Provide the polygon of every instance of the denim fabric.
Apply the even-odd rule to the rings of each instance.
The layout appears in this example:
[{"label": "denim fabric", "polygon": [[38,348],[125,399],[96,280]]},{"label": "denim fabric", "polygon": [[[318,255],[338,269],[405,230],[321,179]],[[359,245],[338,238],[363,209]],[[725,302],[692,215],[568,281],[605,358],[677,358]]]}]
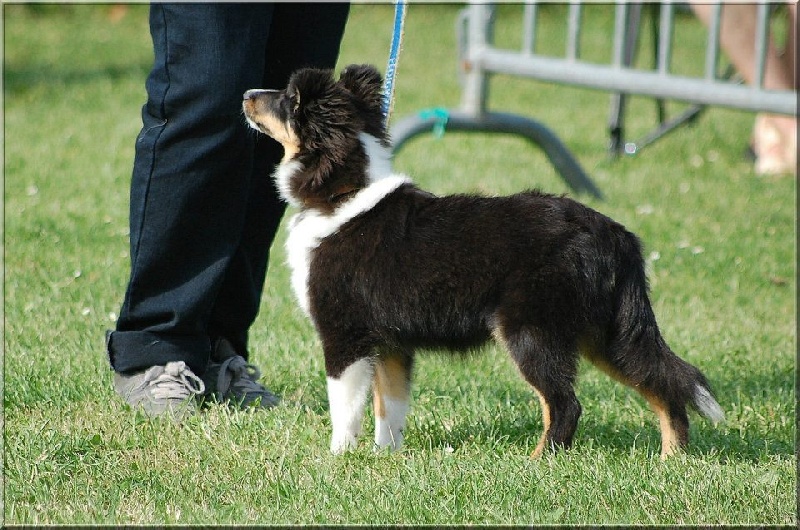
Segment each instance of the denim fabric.
[{"label": "denim fabric", "polygon": [[198,376],[205,372],[213,340],[223,336],[247,359],[247,331],[257,315],[271,244],[285,208],[269,177],[283,153],[279,143],[248,129],[241,111],[242,94],[249,88],[283,88],[293,70],[306,66],[334,68],[349,8],[343,4],[247,4],[152,4],[150,11],[150,25],[155,55],[153,68],[146,82],[147,101],[142,110],[143,127],[136,141],[130,196],[130,241],[131,273],[117,325],[106,341],[110,362],[115,371],[131,372],[182,359]]}]

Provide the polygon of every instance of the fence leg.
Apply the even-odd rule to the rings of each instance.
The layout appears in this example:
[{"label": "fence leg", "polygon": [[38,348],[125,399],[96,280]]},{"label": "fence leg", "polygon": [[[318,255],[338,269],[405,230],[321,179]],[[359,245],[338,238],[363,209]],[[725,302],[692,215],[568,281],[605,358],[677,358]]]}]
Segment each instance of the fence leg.
[{"label": "fence leg", "polygon": [[[642,4],[630,4],[625,12],[625,19],[622,25],[624,32],[620,35],[615,35],[615,39],[620,39],[616,46],[621,46],[621,65],[629,67],[633,64],[638,45],[639,31],[642,8]],[[623,153],[625,149],[624,130],[624,124],[626,95],[620,91],[611,95],[609,126],[609,150],[611,155],[618,155]]]},{"label": "fence leg", "polygon": [[[706,107],[696,103],[674,118],[667,118],[666,101],[660,98],[655,99],[658,123],[657,127],[637,141],[626,141],[624,128],[627,96],[623,92],[612,93],[611,99],[609,125],[609,152],[611,156],[632,155],[681,126],[693,123]],[[615,39],[620,39],[621,51],[621,64],[629,68],[634,65],[639,45],[639,36],[644,6],[640,4],[630,4],[626,14],[623,35],[615,35]],[[658,5],[647,5],[651,10],[651,32],[653,36],[653,60],[656,65],[661,55],[660,45],[661,41],[660,9]]]}]

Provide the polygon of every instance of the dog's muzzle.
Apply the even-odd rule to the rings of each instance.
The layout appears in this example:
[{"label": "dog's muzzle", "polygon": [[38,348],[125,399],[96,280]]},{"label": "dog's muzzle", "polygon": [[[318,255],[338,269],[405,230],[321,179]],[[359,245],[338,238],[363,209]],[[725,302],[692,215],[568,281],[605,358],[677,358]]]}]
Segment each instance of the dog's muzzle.
[{"label": "dog's muzzle", "polygon": [[243,96],[243,100],[247,101],[248,100],[253,100],[258,99],[258,97],[262,95],[276,93],[280,90],[268,89],[250,89],[245,92]]}]

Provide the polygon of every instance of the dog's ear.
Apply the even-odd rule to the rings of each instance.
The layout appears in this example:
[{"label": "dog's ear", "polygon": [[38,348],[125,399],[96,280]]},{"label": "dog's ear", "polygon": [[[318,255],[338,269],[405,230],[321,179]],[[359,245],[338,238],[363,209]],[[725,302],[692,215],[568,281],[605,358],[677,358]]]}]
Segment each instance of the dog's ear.
[{"label": "dog's ear", "polygon": [[297,71],[291,76],[287,88],[286,93],[292,102],[292,112],[295,113],[303,106],[327,96],[335,85],[332,70],[326,69],[305,68]]},{"label": "dog's ear", "polygon": [[371,108],[380,108],[383,89],[383,80],[381,75],[375,67],[371,65],[364,64],[362,65],[349,65],[340,73],[339,83],[347,90]]}]

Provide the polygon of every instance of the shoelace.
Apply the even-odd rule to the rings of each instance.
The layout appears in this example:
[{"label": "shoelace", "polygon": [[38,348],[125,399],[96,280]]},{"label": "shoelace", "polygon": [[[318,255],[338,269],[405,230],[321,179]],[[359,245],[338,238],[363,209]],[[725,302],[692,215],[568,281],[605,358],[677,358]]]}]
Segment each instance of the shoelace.
[{"label": "shoelace", "polygon": [[[257,367],[246,362],[242,356],[236,355],[224,360],[220,365],[217,383],[217,391],[219,395],[226,398],[233,397],[240,399],[244,398],[248,398],[253,394],[260,396],[266,396],[271,394],[261,385],[257,381],[261,375]],[[234,394],[229,397],[229,393]]]},{"label": "shoelace", "polygon": [[163,372],[153,379],[146,378],[142,385],[147,385],[151,387],[152,395],[157,399],[175,399],[184,400],[189,398],[193,395],[197,395],[202,394],[205,390],[205,386],[202,380],[192,372],[191,372],[183,361],[169,362],[163,367]]}]

